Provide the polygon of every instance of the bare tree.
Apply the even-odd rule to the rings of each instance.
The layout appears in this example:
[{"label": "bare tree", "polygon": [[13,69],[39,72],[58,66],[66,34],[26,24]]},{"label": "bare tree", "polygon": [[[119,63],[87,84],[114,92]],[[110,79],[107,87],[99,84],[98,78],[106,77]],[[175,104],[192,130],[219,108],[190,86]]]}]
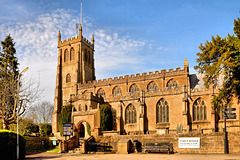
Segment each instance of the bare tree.
[{"label": "bare tree", "polygon": [[39,123],[37,124],[43,123],[43,124],[47,123],[51,123],[52,119],[53,108],[53,104],[51,102],[47,101],[42,101],[35,105],[30,109],[31,115],[32,116],[34,117],[35,123]]},{"label": "bare tree", "polygon": [[3,129],[9,129],[9,125],[13,123],[16,123],[17,118],[17,114],[19,117],[23,115],[30,106],[35,102],[37,97],[38,97],[39,92],[38,91],[39,85],[31,79],[27,81],[21,80],[20,79],[21,75],[20,73],[17,79],[16,76],[12,75],[4,76],[6,77],[1,78],[0,85],[0,117],[2,121],[3,127]]}]

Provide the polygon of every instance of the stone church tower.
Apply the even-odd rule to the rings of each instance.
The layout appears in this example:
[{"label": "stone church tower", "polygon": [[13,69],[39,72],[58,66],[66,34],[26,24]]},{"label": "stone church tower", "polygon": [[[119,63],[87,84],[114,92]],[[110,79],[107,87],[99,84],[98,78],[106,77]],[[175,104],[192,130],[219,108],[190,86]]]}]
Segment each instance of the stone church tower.
[{"label": "stone church tower", "polygon": [[61,111],[61,107],[69,103],[69,97],[77,93],[77,84],[86,83],[86,82],[95,80],[94,53],[94,36],[92,36],[92,40],[91,42],[82,36],[82,27],[80,23],[79,30],[79,35],[75,37],[70,38],[67,40],[61,40],[61,34],[59,30],[58,37],[58,61],[57,70],[56,83],[54,103],[54,111],[52,119],[53,128],[53,132],[56,133],[59,129],[58,130],[57,118]]}]

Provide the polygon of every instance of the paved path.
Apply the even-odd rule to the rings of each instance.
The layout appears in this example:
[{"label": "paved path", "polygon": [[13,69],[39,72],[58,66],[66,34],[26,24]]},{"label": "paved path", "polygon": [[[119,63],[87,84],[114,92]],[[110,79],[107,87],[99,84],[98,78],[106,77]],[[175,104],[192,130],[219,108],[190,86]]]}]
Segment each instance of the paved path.
[{"label": "paved path", "polygon": [[31,153],[30,155],[26,155],[26,159],[41,160],[41,159],[46,160],[97,160],[240,160],[240,154],[231,154],[227,155],[221,154],[169,154],[171,155],[165,154],[74,154],[65,153],[63,154],[56,154],[45,152],[41,153]]}]

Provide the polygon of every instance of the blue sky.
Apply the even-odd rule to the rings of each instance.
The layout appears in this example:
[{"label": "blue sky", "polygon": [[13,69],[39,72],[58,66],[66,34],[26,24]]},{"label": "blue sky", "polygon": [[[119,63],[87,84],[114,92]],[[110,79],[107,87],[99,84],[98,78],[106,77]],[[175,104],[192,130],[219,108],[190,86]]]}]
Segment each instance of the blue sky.
[{"label": "blue sky", "polygon": [[60,29],[63,39],[75,36],[75,22],[80,16],[80,4],[83,3],[83,34],[86,38],[91,39],[91,35],[95,34],[95,53],[96,75],[97,79],[147,72],[164,69],[183,67],[184,58],[186,57],[189,63],[191,73],[195,73],[193,68],[196,63],[196,53],[199,52],[198,46],[207,40],[211,40],[211,35],[215,36],[218,34],[223,37],[229,33],[233,35],[233,20],[239,17],[240,1],[236,0],[197,0],[193,1],[179,0],[122,0],[120,1],[106,0],[19,0],[0,0],[0,40],[3,40],[10,33],[16,43],[17,55],[21,64],[20,69],[24,69],[27,65],[30,68],[26,75],[40,81],[40,85],[42,90],[42,100],[48,100],[53,102],[54,94],[57,59],[57,34]]}]

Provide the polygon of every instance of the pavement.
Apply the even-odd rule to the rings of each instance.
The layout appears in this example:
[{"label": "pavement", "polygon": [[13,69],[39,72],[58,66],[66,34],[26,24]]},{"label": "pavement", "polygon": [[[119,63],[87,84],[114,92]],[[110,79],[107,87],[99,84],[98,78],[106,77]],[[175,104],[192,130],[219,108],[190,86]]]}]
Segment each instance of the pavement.
[{"label": "pavement", "polygon": [[29,160],[33,159],[34,160],[240,160],[240,154],[189,154],[156,154],[152,153],[148,154],[133,154],[135,153],[129,154],[91,154],[67,153],[57,154],[46,152],[39,153],[35,152],[31,152],[26,155],[26,159]]}]

